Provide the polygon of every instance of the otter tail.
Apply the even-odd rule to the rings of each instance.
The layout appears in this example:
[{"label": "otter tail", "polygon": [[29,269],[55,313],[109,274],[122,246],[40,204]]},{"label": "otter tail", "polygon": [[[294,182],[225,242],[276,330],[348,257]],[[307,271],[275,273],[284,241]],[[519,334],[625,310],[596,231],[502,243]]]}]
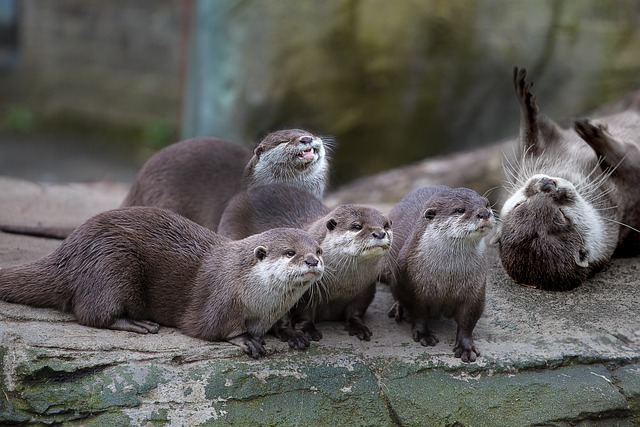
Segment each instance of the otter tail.
[{"label": "otter tail", "polygon": [[40,237],[63,240],[76,228],[73,227],[60,227],[38,226],[30,226],[12,225],[0,224],[0,230],[7,233]]},{"label": "otter tail", "polygon": [[39,307],[56,308],[67,312],[71,302],[69,287],[58,275],[54,274],[57,266],[53,264],[49,256],[35,262],[17,266],[0,268],[0,300]]}]

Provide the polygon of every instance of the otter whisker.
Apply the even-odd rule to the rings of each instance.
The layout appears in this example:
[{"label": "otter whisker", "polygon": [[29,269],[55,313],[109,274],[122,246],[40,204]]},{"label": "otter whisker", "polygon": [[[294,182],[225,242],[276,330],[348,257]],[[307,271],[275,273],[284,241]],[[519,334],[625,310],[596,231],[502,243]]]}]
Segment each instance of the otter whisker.
[{"label": "otter whisker", "polygon": [[489,195],[495,190],[499,188],[499,186],[495,186],[491,188],[490,188],[483,193],[482,196],[488,198]]},{"label": "otter whisker", "polygon": [[637,229],[629,225],[619,221],[609,218],[603,218],[608,221],[619,225],[629,229],[638,233],[640,233],[640,230]]}]

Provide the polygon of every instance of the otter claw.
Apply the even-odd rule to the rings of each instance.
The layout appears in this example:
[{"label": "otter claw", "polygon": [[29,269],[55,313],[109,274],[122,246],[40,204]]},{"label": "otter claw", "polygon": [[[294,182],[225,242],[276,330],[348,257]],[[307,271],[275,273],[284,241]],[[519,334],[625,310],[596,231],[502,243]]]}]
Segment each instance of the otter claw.
[{"label": "otter claw", "polygon": [[279,333],[279,338],[284,342],[288,342],[289,346],[296,349],[303,350],[308,348],[310,344],[310,340],[308,336],[303,332],[294,330],[293,328],[283,328]]},{"label": "otter claw", "polygon": [[315,327],[314,323],[310,322],[305,322],[302,327],[302,331],[308,336],[310,340],[314,341],[318,341],[323,338],[322,337],[322,333]]},{"label": "otter claw", "polygon": [[458,346],[453,349],[455,358],[460,358],[462,362],[469,363],[476,361],[477,356],[480,356],[480,352],[476,349],[475,345],[470,348],[465,348]]},{"label": "otter claw", "polygon": [[350,336],[356,335],[360,340],[370,341],[372,334],[371,330],[367,327],[361,319],[357,318],[353,318],[348,320],[344,329],[348,331]]},{"label": "otter claw", "polygon": [[244,333],[235,337],[228,339],[229,342],[238,346],[244,351],[244,353],[255,359],[258,359],[266,354],[266,350],[264,346],[265,342],[263,338],[254,336],[248,333]]},{"label": "otter claw", "polygon": [[413,335],[413,338],[415,342],[419,342],[422,346],[435,346],[439,341],[439,340],[434,334],[428,333],[423,333],[415,331]]}]

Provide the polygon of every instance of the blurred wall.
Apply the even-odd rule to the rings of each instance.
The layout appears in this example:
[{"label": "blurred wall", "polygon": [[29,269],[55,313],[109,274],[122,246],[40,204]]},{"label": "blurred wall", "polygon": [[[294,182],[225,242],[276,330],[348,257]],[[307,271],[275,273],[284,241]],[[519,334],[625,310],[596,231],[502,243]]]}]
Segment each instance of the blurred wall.
[{"label": "blurred wall", "polygon": [[[490,143],[517,133],[518,111],[510,76],[514,65],[525,66],[536,83],[534,90],[543,113],[564,122],[640,86],[640,2],[633,0],[549,0],[527,1],[493,0],[134,0],[12,0],[18,7],[17,27],[3,26],[9,49],[9,60],[0,61],[0,122],[14,106],[25,106],[38,117],[60,119],[63,125],[83,120],[93,126],[126,126],[182,130],[182,136],[216,135],[251,144],[268,131],[288,127],[300,127],[337,138],[338,146],[334,156],[333,184],[435,155]],[[162,144],[175,141],[164,132],[155,132],[155,140]],[[17,54],[12,56],[10,39],[17,28]],[[18,123],[29,118],[15,113]],[[12,14],[2,7],[0,17]]]},{"label": "blurred wall", "polygon": [[284,127],[300,127],[336,137],[338,146],[334,161],[334,183],[434,155],[484,144],[515,134],[519,117],[511,80],[513,65],[526,66],[536,83],[535,89],[542,111],[555,118],[565,120],[618,97],[630,89],[640,87],[640,2],[630,0],[532,1],[486,0],[435,0],[411,1],[363,0],[304,1],[298,0],[197,0],[183,136],[213,134],[243,141],[254,141],[265,132]]},{"label": "blurred wall", "polygon": [[17,60],[13,66],[6,64],[0,71],[0,90],[5,95],[0,98],[0,113],[17,105],[30,109],[40,117],[73,121],[85,120],[98,125],[104,124],[118,126],[145,126],[154,122],[162,122],[173,128],[179,127],[181,91],[180,77],[181,41],[181,22],[184,0],[111,0],[107,1],[87,0],[21,0],[15,3],[18,7],[18,37]]}]

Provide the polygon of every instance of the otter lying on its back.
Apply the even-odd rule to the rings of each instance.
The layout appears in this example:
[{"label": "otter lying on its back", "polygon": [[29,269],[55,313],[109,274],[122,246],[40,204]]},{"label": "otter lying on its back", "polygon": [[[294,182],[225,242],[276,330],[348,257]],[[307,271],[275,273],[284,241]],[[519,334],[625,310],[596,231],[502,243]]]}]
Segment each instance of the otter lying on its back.
[{"label": "otter lying on its back", "polygon": [[505,168],[510,185],[510,196],[501,209],[501,224],[493,241],[498,243],[502,265],[510,276],[517,282],[547,290],[566,290],[576,287],[607,263],[616,250],[618,254],[636,255],[640,248],[640,233],[618,225],[620,223],[640,229],[640,145],[640,114],[630,111],[606,118],[593,124],[586,120],[575,121],[574,130],[561,130],[554,122],[539,114],[535,99],[530,91],[532,84],[525,82],[526,70],[515,68],[514,82],[521,109],[520,149],[522,158],[516,163],[508,163]]}]

